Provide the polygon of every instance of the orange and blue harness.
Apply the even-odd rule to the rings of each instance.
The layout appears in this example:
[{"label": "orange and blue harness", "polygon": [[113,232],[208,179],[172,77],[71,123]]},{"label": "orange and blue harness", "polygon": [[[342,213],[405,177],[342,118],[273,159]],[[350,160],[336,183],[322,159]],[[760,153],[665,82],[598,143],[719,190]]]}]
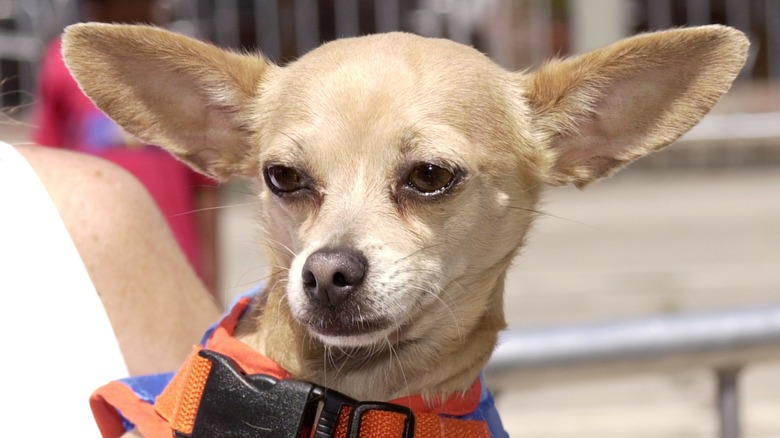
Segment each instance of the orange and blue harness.
[{"label": "orange and blue harness", "polygon": [[217,436],[245,437],[372,438],[506,437],[492,397],[481,377],[463,396],[454,396],[434,406],[427,405],[421,396],[412,396],[385,402],[360,402],[333,390],[295,379],[277,364],[234,337],[232,332],[250,304],[251,295],[239,299],[226,316],[206,333],[202,345],[196,346],[179,372],[129,378],[112,382],[95,391],[90,401],[93,413],[103,437],[118,437],[134,427],[145,437],[209,438]]}]

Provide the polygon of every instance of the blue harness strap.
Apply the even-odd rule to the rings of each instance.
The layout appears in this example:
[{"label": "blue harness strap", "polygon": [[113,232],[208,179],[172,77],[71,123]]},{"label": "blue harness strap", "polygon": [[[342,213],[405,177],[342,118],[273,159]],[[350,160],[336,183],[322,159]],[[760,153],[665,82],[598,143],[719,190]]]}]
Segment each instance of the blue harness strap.
[{"label": "blue harness strap", "polygon": [[466,420],[477,420],[486,422],[490,431],[491,438],[510,438],[504,429],[491,392],[485,383],[484,375],[480,375],[481,391],[479,403],[475,411],[469,414],[455,418]]}]

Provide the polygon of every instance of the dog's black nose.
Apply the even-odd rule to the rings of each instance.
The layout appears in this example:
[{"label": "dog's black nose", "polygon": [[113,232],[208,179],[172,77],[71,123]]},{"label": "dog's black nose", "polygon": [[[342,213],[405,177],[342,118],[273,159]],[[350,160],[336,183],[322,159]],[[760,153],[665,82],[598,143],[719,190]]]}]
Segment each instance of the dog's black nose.
[{"label": "dog's black nose", "polygon": [[304,290],[311,299],[325,306],[333,307],[343,303],[350,294],[358,287],[365,277],[367,266],[367,260],[361,252],[352,249],[340,248],[318,250],[310,255],[303,266],[302,277]]}]

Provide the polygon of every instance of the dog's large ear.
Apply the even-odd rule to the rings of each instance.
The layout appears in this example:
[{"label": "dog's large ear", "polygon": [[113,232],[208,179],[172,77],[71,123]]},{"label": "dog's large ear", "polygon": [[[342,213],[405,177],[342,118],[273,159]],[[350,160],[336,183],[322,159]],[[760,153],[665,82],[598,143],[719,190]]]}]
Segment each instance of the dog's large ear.
[{"label": "dog's large ear", "polygon": [[228,52],[206,43],[150,26],[115,25],[88,23],[69,26],[63,35],[63,57],[68,67],[84,92],[102,110],[128,132],[146,142],[163,146],[195,169],[220,179],[236,175],[250,175],[254,169],[249,168],[251,148],[246,144],[246,122],[241,119],[242,110],[256,94],[261,82],[271,68],[262,58]]},{"label": "dog's large ear", "polygon": [[598,178],[607,175],[633,160],[670,144],[697,123],[729,88],[745,61],[749,41],[742,33],[730,28],[716,25],[639,35],[572,59],[549,62],[532,75],[523,77],[525,96],[533,111],[535,123],[544,143],[550,147],[555,157],[553,168],[547,182],[556,185],[571,183],[581,187]]}]

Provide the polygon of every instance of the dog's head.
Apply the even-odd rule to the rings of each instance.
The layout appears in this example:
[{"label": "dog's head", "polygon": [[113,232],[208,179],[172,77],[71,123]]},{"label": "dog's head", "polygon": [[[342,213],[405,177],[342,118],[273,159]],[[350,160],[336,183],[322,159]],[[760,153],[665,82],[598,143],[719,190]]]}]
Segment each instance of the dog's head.
[{"label": "dog's head", "polygon": [[196,169],[220,179],[246,177],[260,180],[259,196],[277,281],[284,282],[290,313],[305,329],[328,345],[363,346],[433,337],[455,340],[481,327],[495,332],[503,326],[501,298],[503,275],[526,236],[542,186],[572,183],[581,187],[644,155],[668,145],[699,121],[729,87],[744,61],[748,41],[734,29],[712,26],[641,35],[574,59],[550,62],[535,73],[506,72],[477,51],[452,42],[396,33],[341,40],[324,45],[284,68],[271,65],[260,57],[230,53],[204,43],[151,27],[84,24],[70,27],[64,37],[64,59],[89,98],[128,131],[149,143],[160,144]]}]

